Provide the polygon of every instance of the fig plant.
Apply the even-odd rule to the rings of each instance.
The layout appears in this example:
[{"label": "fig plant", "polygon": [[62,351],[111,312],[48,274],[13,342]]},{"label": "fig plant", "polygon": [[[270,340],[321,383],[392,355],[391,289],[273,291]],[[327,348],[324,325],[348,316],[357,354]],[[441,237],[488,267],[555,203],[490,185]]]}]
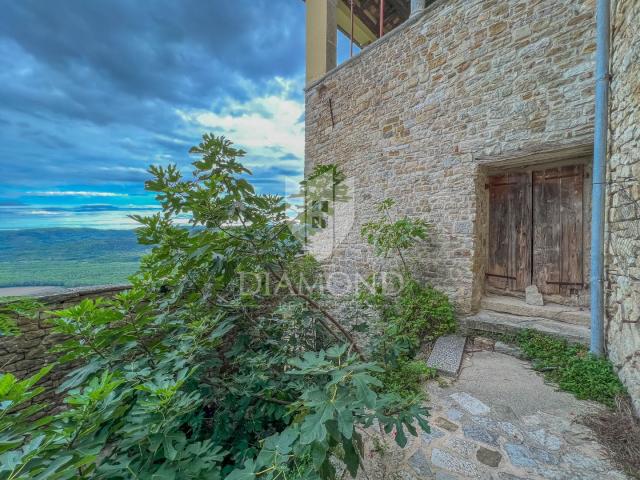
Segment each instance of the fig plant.
[{"label": "fig plant", "polygon": [[233,480],[334,479],[339,459],[354,476],[362,463],[363,429],[376,425],[393,435],[401,447],[418,427],[428,430],[426,409],[386,390],[377,377],[382,367],[366,358],[348,329],[324,307],[313,292],[304,291],[291,282],[286,287],[246,292],[239,281],[243,275],[259,275],[278,286],[291,272],[308,271],[301,241],[292,231],[283,198],[256,193],[249,180],[250,172],[238,161],[245,153],[223,137],[207,135],[190,152],[196,156],[193,173],[185,176],[177,166],[152,166],[146,188],[156,195],[162,211],[149,217],[137,217],[139,242],[152,246],[129,290],[110,299],[87,300],[52,315],[54,329],[67,339],[57,347],[61,361],[78,364],[59,388],[65,407],[49,416],[33,400],[42,391],[35,385],[50,367],[29,379],[19,380],[9,374],[0,375],[0,479],[28,479],[98,478],[109,479],[224,479]]}]

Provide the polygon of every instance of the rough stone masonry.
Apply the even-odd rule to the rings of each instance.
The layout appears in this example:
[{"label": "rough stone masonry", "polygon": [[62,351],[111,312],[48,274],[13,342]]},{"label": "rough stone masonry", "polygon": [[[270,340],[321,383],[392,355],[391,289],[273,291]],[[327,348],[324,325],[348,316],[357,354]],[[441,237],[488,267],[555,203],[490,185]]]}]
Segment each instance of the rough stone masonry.
[{"label": "rough stone masonry", "polygon": [[[37,373],[40,369],[49,364],[54,364],[60,355],[51,351],[55,345],[64,341],[64,337],[52,331],[53,326],[47,322],[48,312],[65,309],[70,307],[84,300],[112,296],[128,288],[126,285],[110,285],[99,287],[89,287],[70,289],[64,293],[36,298],[43,306],[36,319],[19,316],[15,319],[21,335],[16,336],[0,337],[0,363],[3,373],[10,373],[21,379],[27,378]],[[58,405],[60,399],[55,390],[63,382],[66,375],[79,365],[72,363],[57,364],[54,369],[37,384],[46,390],[37,398],[38,402],[46,403],[54,407]]]},{"label": "rough stone masonry", "polygon": [[633,400],[637,412],[640,412],[640,27],[640,0],[621,0],[616,3],[612,18],[612,29],[610,123],[609,156],[608,167],[607,224],[608,238],[606,255],[607,289],[607,343],[609,358],[613,361]]},{"label": "rough stone masonry", "polygon": [[[591,156],[593,143],[595,22],[595,0],[507,0],[438,0],[306,89],[306,174],[319,164],[336,163],[353,183],[354,222],[345,238],[335,248],[326,268],[331,272],[365,277],[394,262],[378,260],[359,234],[362,224],[376,217],[375,204],[386,198],[394,198],[399,214],[422,218],[430,224],[429,240],[410,254],[415,275],[449,293],[461,315],[476,310],[483,294],[487,246],[487,195],[484,188],[487,172],[511,166],[525,155],[529,166],[548,161]],[[638,142],[640,137],[639,48],[640,1],[618,0],[612,13],[613,30],[612,55],[611,156],[609,162],[607,282],[608,352],[640,411],[640,386],[638,318],[640,314],[640,242],[638,200],[640,167]],[[588,244],[588,229],[585,225],[585,240]]]},{"label": "rough stone masonry", "polygon": [[456,303],[460,312],[471,312],[482,294],[484,275],[485,167],[495,159],[494,167],[523,152],[552,150],[592,144],[594,99],[594,0],[491,1],[448,0],[436,2],[306,89],[306,169],[309,173],[316,164],[337,163],[348,178],[354,179],[355,222],[346,238],[335,248],[330,268],[341,272],[366,274],[380,266],[359,234],[362,224],[376,215],[373,205],[388,197],[396,200],[400,213],[423,218],[430,224],[430,239],[426,247],[413,252],[417,273],[446,291]]}]

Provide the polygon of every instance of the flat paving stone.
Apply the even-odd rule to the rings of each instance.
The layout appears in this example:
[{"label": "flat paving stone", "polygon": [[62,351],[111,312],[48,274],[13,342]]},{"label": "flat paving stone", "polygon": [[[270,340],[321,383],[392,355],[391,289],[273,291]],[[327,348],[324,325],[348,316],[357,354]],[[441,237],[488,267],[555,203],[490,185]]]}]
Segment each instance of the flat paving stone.
[{"label": "flat paving stone", "polygon": [[464,436],[473,440],[497,447],[498,445],[498,435],[492,432],[481,426],[475,425],[467,425],[463,427]]},{"label": "flat paving stone", "polygon": [[384,480],[395,478],[402,480],[460,480],[467,478],[486,480],[621,480],[628,479],[607,457],[607,453],[588,428],[577,421],[581,415],[594,413],[599,407],[591,402],[585,402],[558,390],[556,386],[546,383],[543,376],[532,370],[530,364],[513,357],[489,351],[478,351],[465,356],[463,368],[458,379],[445,386],[436,382],[429,382],[426,386],[429,400],[424,404],[430,411],[429,423],[432,429],[431,433],[421,432],[418,438],[410,437],[409,445],[405,451],[396,447],[392,435],[380,434],[379,428],[372,427],[372,434],[384,435],[385,454],[376,461],[374,442],[366,449],[365,462],[378,462],[367,466],[368,475],[359,472],[356,480]]},{"label": "flat paving stone", "polygon": [[455,400],[462,408],[466,410],[473,415],[482,415],[490,413],[490,408],[485,404],[476,398],[465,392],[451,394],[451,398]]},{"label": "flat paving stone", "polygon": [[528,434],[529,438],[544,448],[555,451],[560,449],[562,445],[562,441],[556,436],[549,433],[544,429],[539,429],[535,431]]},{"label": "flat paving stone", "polygon": [[446,430],[452,432],[456,431],[459,427],[454,423],[442,417],[438,417],[434,419],[433,423]]},{"label": "flat paving stone", "polygon": [[447,335],[438,338],[435,343],[427,361],[428,366],[437,370],[440,374],[448,376],[456,376],[459,371],[466,343],[466,337],[455,335]]},{"label": "flat paving stone", "polygon": [[437,448],[433,448],[431,458],[432,464],[437,467],[456,473],[470,477],[474,477],[478,475],[478,471],[477,467],[474,463],[455,456],[443,450]]},{"label": "flat paving stone", "polygon": [[524,438],[522,431],[511,422],[503,421],[499,421],[501,422],[497,422],[502,432],[508,437],[512,439],[517,441],[522,442]]},{"label": "flat paving stone", "polygon": [[477,460],[486,465],[490,467],[498,467],[502,458],[502,454],[494,450],[491,450],[484,447],[480,447],[476,452],[476,456]]},{"label": "flat paving stone", "polygon": [[460,411],[454,408],[451,408],[447,410],[446,415],[448,419],[454,421],[458,421],[463,418],[464,414]]},{"label": "flat paving stone", "polygon": [[555,464],[559,463],[559,459],[553,455],[546,451],[538,448],[532,447],[522,444],[506,444],[504,447],[509,457],[512,464],[521,467],[537,467],[541,464]]},{"label": "flat paving stone", "polygon": [[537,462],[533,457],[532,453],[527,446],[519,444],[508,444],[504,446],[510,460],[512,464],[521,467],[529,467],[531,468],[537,466]]},{"label": "flat paving stone", "polygon": [[441,431],[431,426],[431,432],[422,432],[421,431],[420,436],[424,444],[430,444],[433,440],[444,437],[446,435]]},{"label": "flat paving stone", "polygon": [[417,472],[420,477],[424,477],[431,476],[432,472],[430,466],[430,461],[422,450],[418,450],[409,458],[409,465]]}]

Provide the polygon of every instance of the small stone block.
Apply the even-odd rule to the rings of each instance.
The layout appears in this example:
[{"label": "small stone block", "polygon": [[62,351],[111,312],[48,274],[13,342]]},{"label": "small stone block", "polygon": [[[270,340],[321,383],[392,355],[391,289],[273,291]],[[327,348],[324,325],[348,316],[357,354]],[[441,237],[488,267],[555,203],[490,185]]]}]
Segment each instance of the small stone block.
[{"label": "small stone block", "polygon": [[494,433],[488,430],[481,426],[475,425],[468,425],[463,427],[463,430],[465,437],[494,446],[498,447],[498,436]]},{"label": "small stone block", "polygon": [[409,464],[413,467],[420,477],[420,478],[424,478],[432,474],[430,467],[430,463],[424,452],[421,450],[417,450],[412,456],[409,460]]},{"label": "small stone block", "polygon": [[473,346],[479,349],[485,350],[489,350],[490,351],[494,349],[495,341],[495,340],[486,337],[478,336],[474,338],[473,342]]},{"label": "small stone block", "polygon": [[502,456],[499,452],[485,448],[486,447],[480,447],[476,453],[476,458],[482,463],[486,465],[494,468],[498,466],[502,458]]},{"label": "small stone block", "polygon": [[539,306],[544,306],[544,302],[542,294],[539,291],[536,285],[531,285],[525,288],[525,303],[530,305]]},{"label": "small stone block", "polygon": [[435,424],[440,427],[448,431],[453,432],[457,430],[458,426],[454,423],[442,417],[437,417],[434,421]]},{"label": "small stone block", "polygon": [[457,375],[461,364],[466,342],[466,337],[455,335],[447,335],[437,339],[427,362],[428,367],[435,368],[441,375],[453,376]]}]

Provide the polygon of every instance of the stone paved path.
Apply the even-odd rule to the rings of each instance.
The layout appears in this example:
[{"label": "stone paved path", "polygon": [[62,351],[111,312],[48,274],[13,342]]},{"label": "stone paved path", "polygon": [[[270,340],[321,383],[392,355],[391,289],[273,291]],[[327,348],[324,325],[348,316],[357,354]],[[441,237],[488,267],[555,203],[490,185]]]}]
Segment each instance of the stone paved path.
[{"label": "stone paved path", "polygon": [[391,447],[391,442],[382,440],[386,445],[384,456],[377,455],[372,449],[380,450],[380,441],[366,442],[375,445],[367,451],[366,473],[362,478],[413,480],[431,479],[446,480],[467,478],[503,480],[535,479],[598,480],[628,478],[609,463],[603,450],[590,430],[575,421],[575,417],[601,407],[590,402],[581,401],[546,384],[541,376],[530,369],[529,364],[510,356],[484,350],[466,356],[459,379],[444,387],[432,381],[427,387],[430,397],[432,431],[411,439],[409,446],[402,450]]}]

